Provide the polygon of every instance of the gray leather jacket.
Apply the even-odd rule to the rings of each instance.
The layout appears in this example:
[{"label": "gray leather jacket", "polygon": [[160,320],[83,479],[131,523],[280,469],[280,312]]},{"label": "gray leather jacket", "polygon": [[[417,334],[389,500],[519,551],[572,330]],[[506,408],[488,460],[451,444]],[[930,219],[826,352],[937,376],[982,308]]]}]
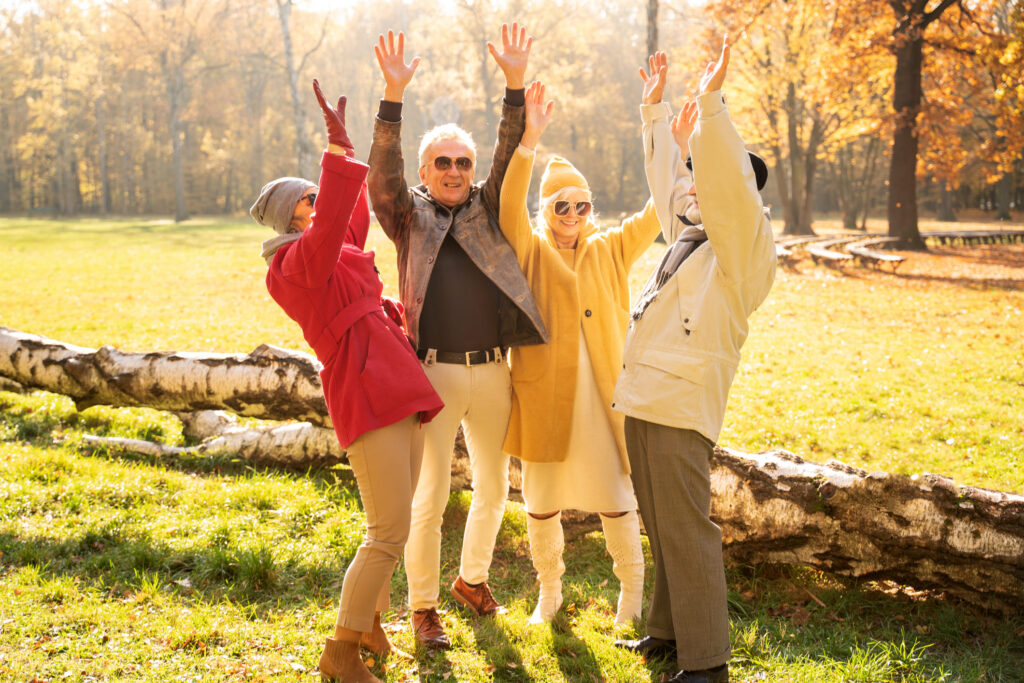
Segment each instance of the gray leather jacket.
[{"label": "gray leather jacket", "polygon": [[417,344],[420,314],[437,253],[449,231],[474,263],[503,293],[499,303],[500,341],[505,347],[546,343],[548,338],[544,323],[514,252],[500,230],[497,219],[501,186],[505,171],[525,128],[525,107],[506,104],[503,108],[491,169],[486,179],[472,188],[468,200],[453,217],[452,211],[434,200],[423,185],[411,188],[406,184],[401,146],[401,123],[376,118],[369,158],[368,191],[377,219],[386,234],[396,245],[401,299],[404,304],[408,333]]}]

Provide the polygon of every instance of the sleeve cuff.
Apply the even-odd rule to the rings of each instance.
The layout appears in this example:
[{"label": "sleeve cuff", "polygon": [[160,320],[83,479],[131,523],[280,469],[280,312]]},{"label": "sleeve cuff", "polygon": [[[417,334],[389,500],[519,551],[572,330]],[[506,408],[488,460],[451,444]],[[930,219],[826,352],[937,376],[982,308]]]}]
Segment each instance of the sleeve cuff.
[{"label": "sleeve cuff", "polygon": [[535,157],[536,151],[525,146],[520,143],[517,148],[515,153],[529,159],[533,159]]},{"label": "sleeve cuff", "polygon": [[321,161],[321,167],[325,170],[338,174],[344,177],[360,181],[365,180],[369,169],[368,165],[353,158],[324,151]]},{"label": "sleeve cuff", "polygon": [[700,118],[708,118],[716,115],[725,109],[725,102],[721,90],[701,94],[697,98],[698,109]]},{"label": "sleeve cuff", "polygon": [[640,110],[643,123],[652,123],[659,120],[671,118],[672,114],[670,105],[666,102],[661,102],[653,104],[640,104]]},{"label": "sleeve cuff", "polygon": [[390,101],[381,99],[379,104],[378,113],[378,117],[385,121],[396,122],[401,121],[403,103]]},{"label": "sleeve cuff", "polygon": [[506,105],[518,107],[525,106],[525,88],[513,89],[506,88],[504,98]]}]

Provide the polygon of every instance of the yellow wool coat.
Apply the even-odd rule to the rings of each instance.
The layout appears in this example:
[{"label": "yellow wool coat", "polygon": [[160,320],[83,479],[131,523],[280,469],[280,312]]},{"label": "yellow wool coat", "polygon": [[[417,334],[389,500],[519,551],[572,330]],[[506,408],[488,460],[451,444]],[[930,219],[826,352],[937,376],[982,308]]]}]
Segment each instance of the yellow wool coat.
[{"label": "yellow wool coat", "polygon": [[628,271],[660,232],[660,225],[652,201],[617,227],[601,233],[589,220],[581,232],[572,264],[562,257],[549,228],[532,230],[526,204],[535,153],[520,145],[509,164],[502,187],[500,206],[500,228],[516,253],[551,337],[548,344],[513,347],[511,352],[512,408],[504,448],[507,453],[529,462],[557,462],[566,459],[575,397],[581,322],[602,402],[611,425],[624,469],[630,471],[625,445],[623,414],[611,408],[612,396],[621,365],[630,307]]}]

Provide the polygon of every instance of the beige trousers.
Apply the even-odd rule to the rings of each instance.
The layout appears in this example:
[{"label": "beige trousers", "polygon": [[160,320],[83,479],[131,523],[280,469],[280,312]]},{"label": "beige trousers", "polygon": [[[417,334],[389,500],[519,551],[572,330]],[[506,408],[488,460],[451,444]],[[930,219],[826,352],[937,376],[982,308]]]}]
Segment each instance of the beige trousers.
[{"label": "beige trousers", "polygon": [[625,420],[626,443],[639,510],[648,535],[654,562],[654,585],[646,625],[649,636],[676,641],[678,664],[684,671],[712,668],[727,662],[730,655],[729,620],[720,528],[710,519],[710,460],[715,444],[698,432],[656,424],[627,416]]},{"label": "beige trousers", "polygon": [[424,431],[420,424],[418,415],[413,415],[391,425],[365,433],[348,447],[347,456],[357,482],[367,521],[366,535],[345,574],[337,625],[365,634],[371,630],[375,612],[386,610],[389,604],[390,578],[409,535],[411,505],[421,465]]},{"label": "beige trousers", "polygon": [[487,580],[497,534],[502,520],[508,489],[509,458],[502,450],[511,408],[511,383],[509,369],[506,363],[488,363],[472,366],[442,363],[421,366],[446,406],[430,423],[424,425],[424,450],[419,482],[413,502],[411,530],[405,553],[405,564],[409,587],[409,603],[413,610],[437,607],[439,598],[441,526],[450,491],[452,454],[459,423],[463,426],[471,465],[473,493],[464,533],[459,575],[469,584],[478,584]]}]

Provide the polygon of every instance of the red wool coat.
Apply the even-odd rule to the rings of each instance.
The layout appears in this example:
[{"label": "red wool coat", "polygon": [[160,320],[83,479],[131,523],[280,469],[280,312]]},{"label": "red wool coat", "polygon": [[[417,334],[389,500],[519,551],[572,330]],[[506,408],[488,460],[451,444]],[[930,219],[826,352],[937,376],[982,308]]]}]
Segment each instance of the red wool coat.
[{"label": "red wool coat", "polygon": [[298,240],[281,247],[273,257],[266,280],[270,295],[301,327],[305,338],[324,366],[320,374],[329,413],[341,446],[346,448],[363,433],[389,425],[419,411],[423,423],[433,418],[444,405],[427,379],[402,327],[387,314],[382,305],[382,284],[374,264],[374,252],[363,252],[370,222],[365,179],[369,168],[365,164],[341,155],[325,153],[321,162],[322,172],[311,225]]}]

